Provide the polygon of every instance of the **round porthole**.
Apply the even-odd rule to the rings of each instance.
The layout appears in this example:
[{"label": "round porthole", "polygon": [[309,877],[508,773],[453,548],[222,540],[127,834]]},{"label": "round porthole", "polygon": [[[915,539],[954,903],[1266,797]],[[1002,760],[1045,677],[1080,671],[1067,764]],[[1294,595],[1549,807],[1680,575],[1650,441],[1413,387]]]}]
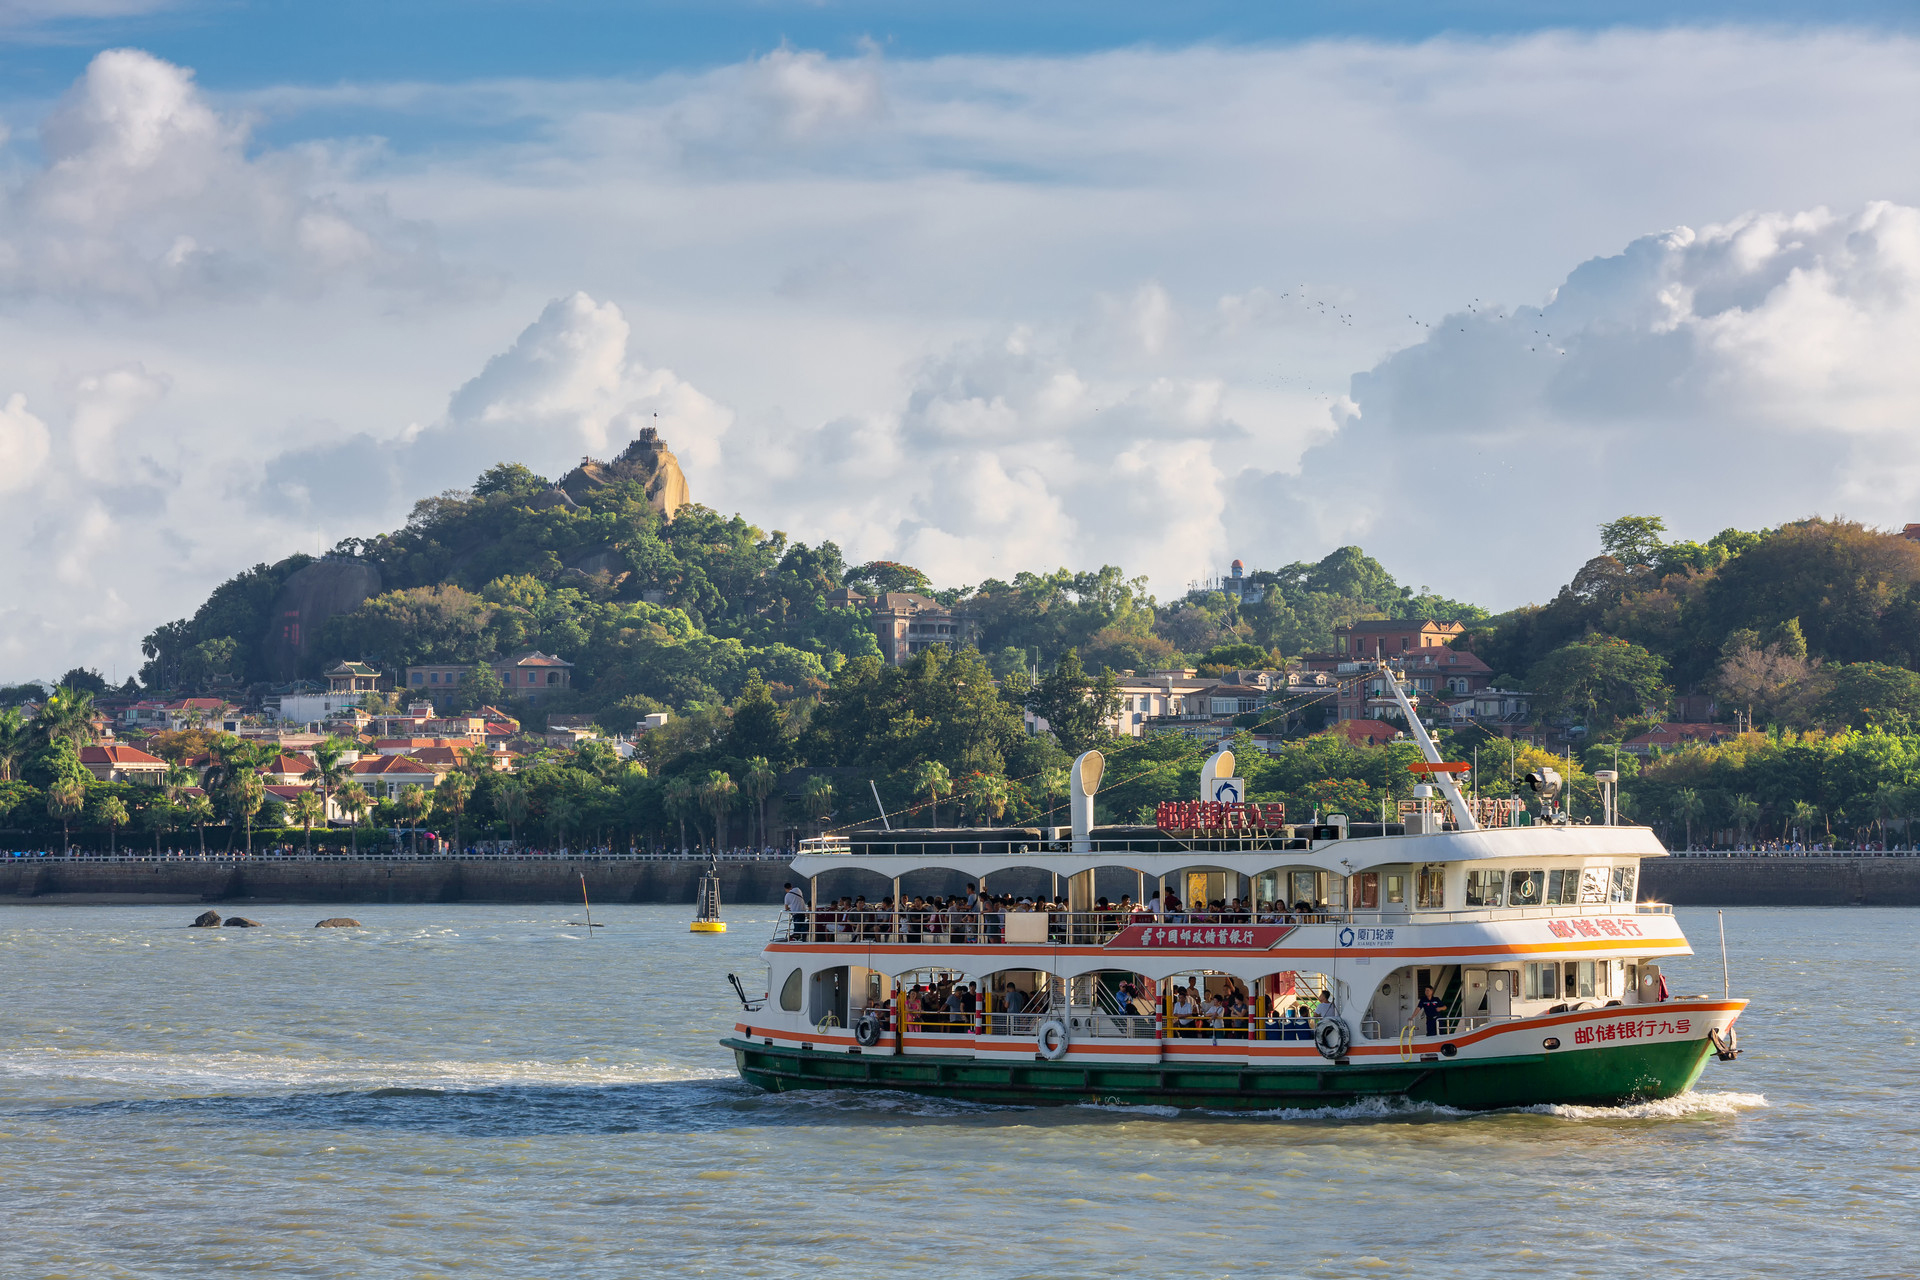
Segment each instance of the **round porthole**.
[{"label": "round porthole", "polygon": [[1543,1047],[1548,1050],[1554,1050],[1560,1047],[1560,1040],[1556,1037],[1549,1037],[1543,1040]]},{"label": "round porthole", "polygon": [[1446,1043],[1441,1046],[1441,1052],[1443,1056],[1450,1058],[1457,1056],[1458,1050],[1457,1046],[1452,1043]]}]

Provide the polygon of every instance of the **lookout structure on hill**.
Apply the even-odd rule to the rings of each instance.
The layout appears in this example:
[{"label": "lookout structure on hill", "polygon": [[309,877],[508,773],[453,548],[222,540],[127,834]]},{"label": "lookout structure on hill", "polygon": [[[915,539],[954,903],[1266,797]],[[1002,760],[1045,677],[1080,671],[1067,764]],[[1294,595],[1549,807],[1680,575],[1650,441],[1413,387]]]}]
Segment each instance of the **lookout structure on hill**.
[{"label": "lookout structure on hill", "polygon": [[689,487],[676,458],[653,427],[646,427],[612,462],[583,457],[581,463],[532,505],[539,507],[580,505],[592,492],[626,480],[643,484],[651,507],[668,523],[691,500]]}]

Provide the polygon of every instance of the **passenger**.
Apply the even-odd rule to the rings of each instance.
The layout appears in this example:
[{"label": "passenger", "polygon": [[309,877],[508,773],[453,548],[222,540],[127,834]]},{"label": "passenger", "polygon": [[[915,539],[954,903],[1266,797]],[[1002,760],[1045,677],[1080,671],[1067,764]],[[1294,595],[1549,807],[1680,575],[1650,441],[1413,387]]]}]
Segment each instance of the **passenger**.
[{"label": "passenger", "polygon": [[1189,993],[1190,989],[1175,989],[1173,1004],[1174,1033],[1176,1037],[1190,1038],[1194,1035],[1197,1024],[1197,1008]]},{"label": "passenger", "polygon": [[949,1030],[964,1029],[971,1021],[967,1016],[963,991],[956,985],[948,994],[943,1005],[946,1016],[946,1024]]},{"label": "passenger", "polygon": [[1216,993],[1209,997],[1205,1012],[1206,1023],[1216,1041],[1226,1033],[1226,1007],[1220,995]]},{"label": "passenger", "polygon": [[905,1026],[910,1030],[918,1030],[922,1024],[922,1004],[919,985],[909,987],[902,1001],[902,1013]]},{"label": "passenger", "polygon": [[1006,990],[1004,996],[1004,1004],[1006,1011],[1009,1015],[1018,1015],[1025,1011],[1027,1003],[1027,994],[1021,989],[1016,986],[1009,986]]},{"label": "passenger", "polygon": [[790,938],[799,941],[808,941],[807,900],[792,883],[788,881],[785,885],[784,906],[790,917]]},{"label": "passenger", "polygon": [[1433,986],[1425,986],[1417,1006],[1425,1022],[1425,1036],[1432,1037],[1438,1035],[1439,1020],[1444,1011],[1444,1004],[1436,997]]}]

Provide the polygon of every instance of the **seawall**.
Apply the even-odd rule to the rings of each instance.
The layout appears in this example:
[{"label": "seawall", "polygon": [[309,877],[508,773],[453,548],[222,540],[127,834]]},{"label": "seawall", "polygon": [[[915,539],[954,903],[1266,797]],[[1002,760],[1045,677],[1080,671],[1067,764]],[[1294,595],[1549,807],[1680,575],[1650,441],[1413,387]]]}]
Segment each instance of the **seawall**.
[{"label": "seawall", "polygon": [[1920,906],[1920,857],[1676,857],[1649,859],[1641,864],[1640,897],[1683,906]]},{"label": "seawall", "polygon": [[[245,900],[346,903],[577,902],[583,873],[592,901],[692,903],[706,863],[691,860],[523,861],[465,860],[328,861],[272,860],[199,862],[81,861],[0,860],[0,902],[75,901],[231,902]],[[1652,858],[1642,864],[1641,897],[1682,906],[1920,906],[1920,857],[1833,857]],[[792,872],[786,861],[721,861],[722,902],[776,905]],[[889,889],[879,876],[841,870],[821,878],[821,899],[862,892],[875,901]],[[964,892],[965,880],[958,872],[927,871],[907,877],[908,894]],[[1040,872],[1001,872],[993,878],[998,892],[1039,893],[1050,890],[1050,877]],[[1097,891],[1113,898],[1136,891],[1132,874],[1103,870]]]},{"label": "seawall", "polygon": [[[693,903],[706,863],[693,861],[614,860],[604,861],[482,861],[478,860],[169,862],[97,861],[10,862],[0,862],[0,902],[65,901],[179,901],[232,902],[246,900],[342,903],[579,902],[583,875],[592,901]],[[782,883],[792,875],[786,863],[774,861],[723,861],[719,865],[723,903],[779,903]]]}]

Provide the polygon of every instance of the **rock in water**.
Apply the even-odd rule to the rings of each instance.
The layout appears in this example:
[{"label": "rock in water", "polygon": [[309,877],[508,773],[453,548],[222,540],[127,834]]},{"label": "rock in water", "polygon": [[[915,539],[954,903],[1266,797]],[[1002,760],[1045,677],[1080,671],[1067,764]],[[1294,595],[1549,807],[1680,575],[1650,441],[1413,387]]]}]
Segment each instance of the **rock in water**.
[{"label": "rock in water", "polygon": [[199,915],[189,927],[199,928],[218,927],[222,926],[222,918],[218,912],[209,910]]},{"label": "rock in water", "polygon": [[224,924],[227,927],[253,928],[262,927],[260,922],[245,917],[233,916],[225,919]]},{"label": "rock in water", "polygon": [[353,928],[362,927],[358,920],[346,917],[333,917],[318,922],[314,928]]}]

